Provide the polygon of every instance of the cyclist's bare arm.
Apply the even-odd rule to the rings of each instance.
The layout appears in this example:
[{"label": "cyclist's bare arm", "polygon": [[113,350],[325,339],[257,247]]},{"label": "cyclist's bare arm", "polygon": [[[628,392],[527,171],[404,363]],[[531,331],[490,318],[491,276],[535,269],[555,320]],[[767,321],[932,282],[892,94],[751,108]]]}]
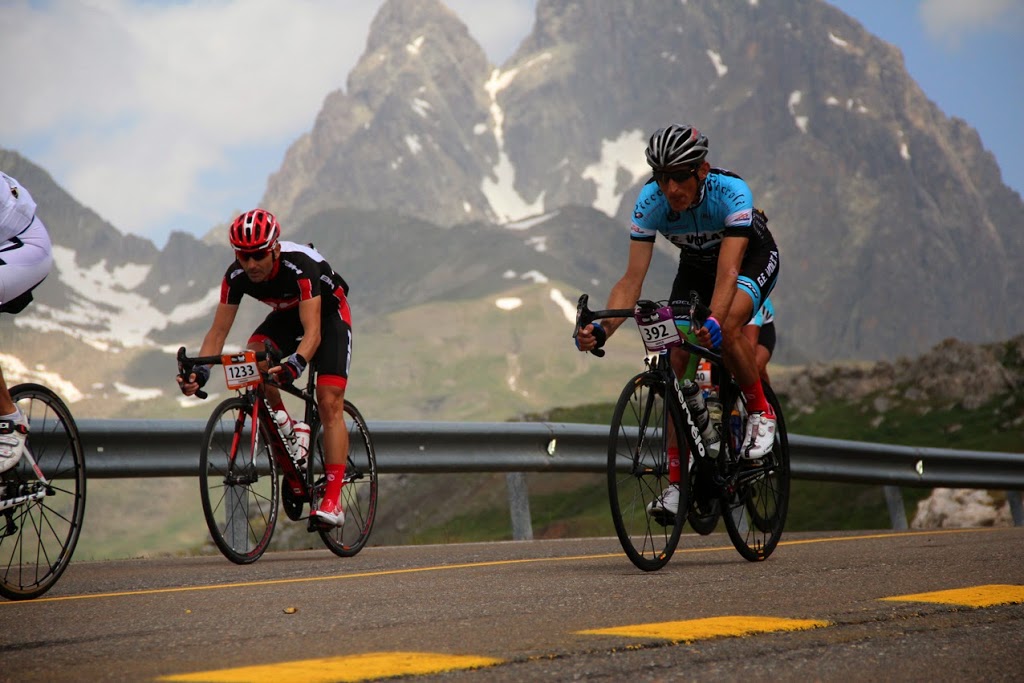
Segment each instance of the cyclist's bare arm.
[{"label": "cyclist's bare arm", "polygon": [[[222,351],[225,342],[237,314],[238,306],[220,303],[217,307],[211,327],[205,336],[198,356],[219,355]],[[185,395],[194,395],[200,388],[195,379],[195,373],[191,372],[187,380],[179,376],[177,380],[182,390]]]},{"label": "cyclist's bare arm", "polygon": [[[653,256],[654,242],[631,241],[626,272],[611,290],[606,308],[611,309],[631,309],[640,297],[643,284]],[[579,347],[583,352],[592,349],[596,344],[591,325],[587,325],[579,333],[577,337]],[[623,318],[603,319],[601,323],[608,337],[627,319]]]}]

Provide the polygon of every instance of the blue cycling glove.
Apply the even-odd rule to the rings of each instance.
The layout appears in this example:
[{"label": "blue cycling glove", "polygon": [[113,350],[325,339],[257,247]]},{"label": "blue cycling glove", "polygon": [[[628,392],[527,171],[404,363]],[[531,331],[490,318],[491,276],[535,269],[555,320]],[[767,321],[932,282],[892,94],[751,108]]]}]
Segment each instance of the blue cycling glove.
[{"label": "blue cycling glove", "polygon": [[286,383],[290,383],[297,379],[301,376],[307,365],[307,361],[299,353],[293,353],[285,359],[281,364],[282,370],[278,375],[279,381]]},{"label": "blue cycling glove", "polygon": [[719,348],[722,341],[722,331],[719,322],[713,316],[709,316],[705,322],[704,327],[710,335],[712,348]]},{"label": "blue cycling glove", "polygon": [[[592,334],[595,338],[596,345],[595,345],[594,350],[602,348],[606,342],[607,338],[607,334],[599,322],[592,322]],[[579,348],[578,338],[574,337],[574,342],[578,350]]]}]

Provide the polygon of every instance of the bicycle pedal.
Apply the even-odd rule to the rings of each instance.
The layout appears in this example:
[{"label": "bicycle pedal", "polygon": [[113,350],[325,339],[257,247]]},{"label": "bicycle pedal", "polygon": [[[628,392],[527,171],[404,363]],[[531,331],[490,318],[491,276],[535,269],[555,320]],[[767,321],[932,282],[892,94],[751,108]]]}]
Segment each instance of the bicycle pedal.
[{"label": "bicycle pedal", "polygon": [[655,510],[650,513],[651,518],[656,522],[663,527],[669,527],[674,525],[675,521],[675,515],[669,511],[663,510]]}]

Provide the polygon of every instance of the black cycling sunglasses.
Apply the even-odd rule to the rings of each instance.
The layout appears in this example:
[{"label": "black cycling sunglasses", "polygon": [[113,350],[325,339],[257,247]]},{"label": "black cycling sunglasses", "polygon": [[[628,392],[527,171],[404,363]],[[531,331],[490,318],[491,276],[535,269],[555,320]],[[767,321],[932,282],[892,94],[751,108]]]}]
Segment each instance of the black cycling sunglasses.
[{"label": "black cycling sunglasses", "polygon": [[239,262],[243,262],[249,260],[260,261],[267,257],[271,253],[271,249],[262,249],[251,251],[235,250],[236,257]]},{"label": "black cycling sunglasses", "polygon": [[699,166],[694,166],[681,169],[668,171],[669,170],[653,171],[653,179],[660,184],[672,180],[678,183],[684,183],[692,177],[698,176]]}]

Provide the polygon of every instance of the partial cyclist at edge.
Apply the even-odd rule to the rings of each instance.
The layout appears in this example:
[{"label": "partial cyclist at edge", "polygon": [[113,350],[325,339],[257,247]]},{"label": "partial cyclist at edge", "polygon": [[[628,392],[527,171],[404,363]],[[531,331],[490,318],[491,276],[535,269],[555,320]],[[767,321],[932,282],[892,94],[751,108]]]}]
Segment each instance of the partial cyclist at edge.
[{"label": "partial cyclist at edge", "polygon": [[[36,214],[37,206],[31,195],[18,181],[0,171],[0,312],[15,314],[24,309],[32,299],[31,291],[46,278],[52,267],[52,245],[44,224]],[[0,473],[12,469],[20,459],[29,432],[28,419],[13,402],[0,367]]]},{"label": "partial cyclist at edge", "polygon": [[[318,509],[311,513],[317,521],[326,526],[343,526],[345,517],[341,504],[341,492],[347,460],[349,435],[344,417],[344,399],[350,367],[352,344],[351,314],[347,298],[349,287],[317,250],[309,246],[281,240],[281,226],[273,213],[258,208],[239,215],[229,228],[229,240],[236,256],[223,277],[219,304],[198,356],[220,355],[243,296],[248,295],[268,305],[273,309],[248,339],[247,349],[263,352],[266,341],[283,356],[280,365],[267,369],[282,383],[291,383],[298,379],[315,356],[317,366],[316,397],[323,426],[325,466],[327,482],[325,494]],[[196,366],[188,378],[177,380],[184,395],[194,395],[209,379],[211,366]],[[272,410],[287,412],[279,390],[268,383],[265,388]],[[286,480],[285,485],[293,492],[301,493],[301,483]],[[299,435],[304,425],[293,422]]]},{"label": "partial cyclist at edge", "polygon": [[[755,467],[773,447],[777,419],[764,394],[752,344],[741,331],[773,290],[779,272],[779,252],[763,211],[755,208],[751,190],[743,179],[729,170],[712,167],[707,160],[709,139],[692,124],[661,127],[651,136],[645,154],[653,176],[640,191],[632,218],[629,254],[626,272],[610,291],[607,309],[631,308],[638,301],[652,258],[656,238],[659,232],[680,249],[679,264],[670,295],[671,301],[684,301],[694,289],[712,312],[706,323],[696,334],[702,345],[721,349],[725,363],[740,385],[749,412],[741,452],[745,463]],[[673,445],[668,450],[670,484],[651,510],[676,514],[682,475],[679,450]],[[576,346],[584,352],[602,347],[625,318],[596,322],[578,331]],[[689,355],[679,348],[673,348],[670,359],[677,376],[682,377]]]}]

